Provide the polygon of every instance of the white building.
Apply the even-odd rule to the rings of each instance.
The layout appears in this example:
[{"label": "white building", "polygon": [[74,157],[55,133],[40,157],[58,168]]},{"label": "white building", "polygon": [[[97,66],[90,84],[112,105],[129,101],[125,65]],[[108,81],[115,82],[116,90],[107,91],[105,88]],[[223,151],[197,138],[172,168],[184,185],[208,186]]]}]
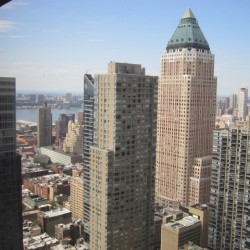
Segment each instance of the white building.
[{"label": "white building", "polygon": [[246,119],[246,117],[248,113],[247,107],[248,95],[248,89],[246,88],[241,88],[238,94],[238,117],[241,121],[245,121]]}]

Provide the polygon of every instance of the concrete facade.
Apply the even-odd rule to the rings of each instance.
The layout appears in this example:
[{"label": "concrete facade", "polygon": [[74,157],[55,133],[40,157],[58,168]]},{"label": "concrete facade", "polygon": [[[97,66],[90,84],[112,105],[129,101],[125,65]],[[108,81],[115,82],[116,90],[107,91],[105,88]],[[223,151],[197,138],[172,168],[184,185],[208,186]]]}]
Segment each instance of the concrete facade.
[{"label": "concrete facade", "polygon": [[248,109],[247,105],[248,99],[248,89],[246,88],[242,88],[239,90],[238,97],[238,117],[240,121],[246,121],[246,117],[248,114]]},{"label": "concrete facade", "polygon": [[138,64],[119,63],[111,62],[108,66],[108,74],[96,75],[94,86],[95,90],[94,131],[94,146],[91,147],[91,152],[90,173],[91,177],[90,188],[90,220],[89,224],[90,234],[90,249],[94,250],[101,249],[120,249],[124,250],[129,249],[150,249],[153,228],[154,202],[154,183],[155,175],[154,171],[155,159],[156,133],[156,121],[158,78],[154,76],[149,76],[145,75],[145,70]]},{"label": "concrete facade", "polygon": [[83,154],[83,125],[79,122],[73,123],[75,122],[69,121],[68,126],[68,131],[66,135],[66,137],[63,144],[63,149],[65,153]]},{"label": "concrete facade", "polygon": [[200,227],[201,227],[199,219],[195,218],[191,216],[187,216],[180,220],[179,221],[171,222],[162,225],[161,238],[161,250],[179,250],[179,247],[185,244],[187,241],[191,241],[195,243],[195,244],[199,244],[200,234]]},{"label": "concrete facade", "polygon": [[[178,43],[171,38],[166,51],[162,56],[161,67],[161,75],[159,81],[159,91],[157,121],[157,149],[156,172],[156,202],[167,206],[174,207],[180,204],[184,206],[207,203],[209,201],[210,185],[210,176],[212,157],[212,133],[215,122],[216,100],[216,92],[217,80],[214,76],[214,56],[210,51],[209,47],[205,41],[201,40],[204,45],[197,44],[195,36],[193,42],[189,42],[187,35],[186,29],[195,29],[194,33],[204,37],[199,28],[198,23],[190,9],[189,9],[181,20],[173,36],[178,35],[181,37],[177,39]],[[187,42],[183,44],[179,44],[180,40],[186,38]],[[183,33],[178,33],[180,29],[184,29]]]},{"label": "concrete facade", "polygon": [[37,113],[37,135],[38,147],[49,146],[51,145],[52,137],[52,119],[51,108],[48,107],[46,103],[43,107],[38,108]]},{"label": "concrete facade", "polygon": [[212,176],[210,200],[209,241],[209,249],[217,250],[224,249],[230,250],[241,249],[250,249],[250,230],[249,225],[250,221],[249,217],[250,211],[250,161],[250,131],[248,126],[242,127],[233,127],[229,129],[218,129],[214,130],[213,143],[213,153]]},{"label": "concrete facade", "polygon": [[84,216],[84,211],[83,207],[84,199],[84,183],[82,175],[81,177],[71,177],[70,184],[70,195],[71,205],[72,217],[76,219],[80,219],[83,220]]}]

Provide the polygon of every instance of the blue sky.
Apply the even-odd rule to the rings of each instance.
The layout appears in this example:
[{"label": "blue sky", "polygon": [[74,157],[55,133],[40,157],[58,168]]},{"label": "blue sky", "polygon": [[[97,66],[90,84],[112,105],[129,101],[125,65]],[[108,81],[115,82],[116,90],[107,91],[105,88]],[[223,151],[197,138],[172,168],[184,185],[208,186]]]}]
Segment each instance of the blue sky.
[{"label": "blue sky", "polygon": [[161,55],[164,51],[168,41],[175,30],[186,9],[190,7],[194,13],[215,57],[215,73],[218,78],[218,95],[229,95],[237,92],[240,87],[250,87],[250,39],[249,18],[250,0],[237,1],[223,0],[195,0],[191,1],[179,0],[170,1],[164,0],[67,0],[13,0],[0,9],[0,75],[16,77],[17,90],[70,92],[81,93],[83,75],[86,71],[92,74],[103,73],[107,72],[107,63],[111,61],[138,63],[142,64],[146,69],[146,74],[159,75]]}]

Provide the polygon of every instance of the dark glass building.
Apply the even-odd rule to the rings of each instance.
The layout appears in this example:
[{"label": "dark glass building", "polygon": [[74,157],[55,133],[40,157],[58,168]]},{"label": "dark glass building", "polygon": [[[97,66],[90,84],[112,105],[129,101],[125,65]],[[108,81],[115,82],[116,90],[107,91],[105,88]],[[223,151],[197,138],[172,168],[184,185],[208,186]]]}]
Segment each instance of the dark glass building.
[{"label": "dark glass building", "polygon": [[22,249],[22,211],[21,188],[21,161],[20,156],[16,154],[16,118],[15,95],[15,78],[0,77],[0,250],[18,250]]},{"label": "dark glass building", "polygon": [[84,220],[85,240],[87,240],[88,242],[89,230],[90,208],[90,152],[90,148],[93,144],[93,133],[94,111],[94,81],[93,77],[89,74],[85,74],[84,77],[84,106],[83,110],[84,114],[83,120],[84,128],[84,150],[83,154],[84,170]]}]

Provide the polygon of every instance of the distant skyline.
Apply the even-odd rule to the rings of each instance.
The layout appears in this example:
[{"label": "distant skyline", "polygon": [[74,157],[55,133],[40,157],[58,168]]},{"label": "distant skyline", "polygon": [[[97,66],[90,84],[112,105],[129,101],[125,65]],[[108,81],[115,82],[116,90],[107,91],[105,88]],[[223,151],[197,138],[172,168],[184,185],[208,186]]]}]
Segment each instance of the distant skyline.
[{"label": "distant skyline", "polygon": [[223,96],[238,92],[241,87],[250,87],[250,65],[249,61],[250,49],[248,41],[250,40],[250,32],[247,28],[249,17],[250,1],[246,0],[236,1],[226,1],[196,0],[188,1],[178,0],[174,1],[152,0],[110,0],[104,1],[98,0],[86,1],[76,0],[72,1],[62,0],[45,1],[19,0],[14,0],[0,8],[0,76],[8,76],[16,78],[17,91],[41,92],[64,92],[81,93],[83,89],[83,75],[87,72],[91,74],[107,72],[106,66],[108,62],[112,61],[142,64],[146,69],[146,74],[159,75],[161,58],[167,44],[186,9],[190,7],[194,13],[215,57],[215,74],[218,78],[218,89],[217,94]]}]

